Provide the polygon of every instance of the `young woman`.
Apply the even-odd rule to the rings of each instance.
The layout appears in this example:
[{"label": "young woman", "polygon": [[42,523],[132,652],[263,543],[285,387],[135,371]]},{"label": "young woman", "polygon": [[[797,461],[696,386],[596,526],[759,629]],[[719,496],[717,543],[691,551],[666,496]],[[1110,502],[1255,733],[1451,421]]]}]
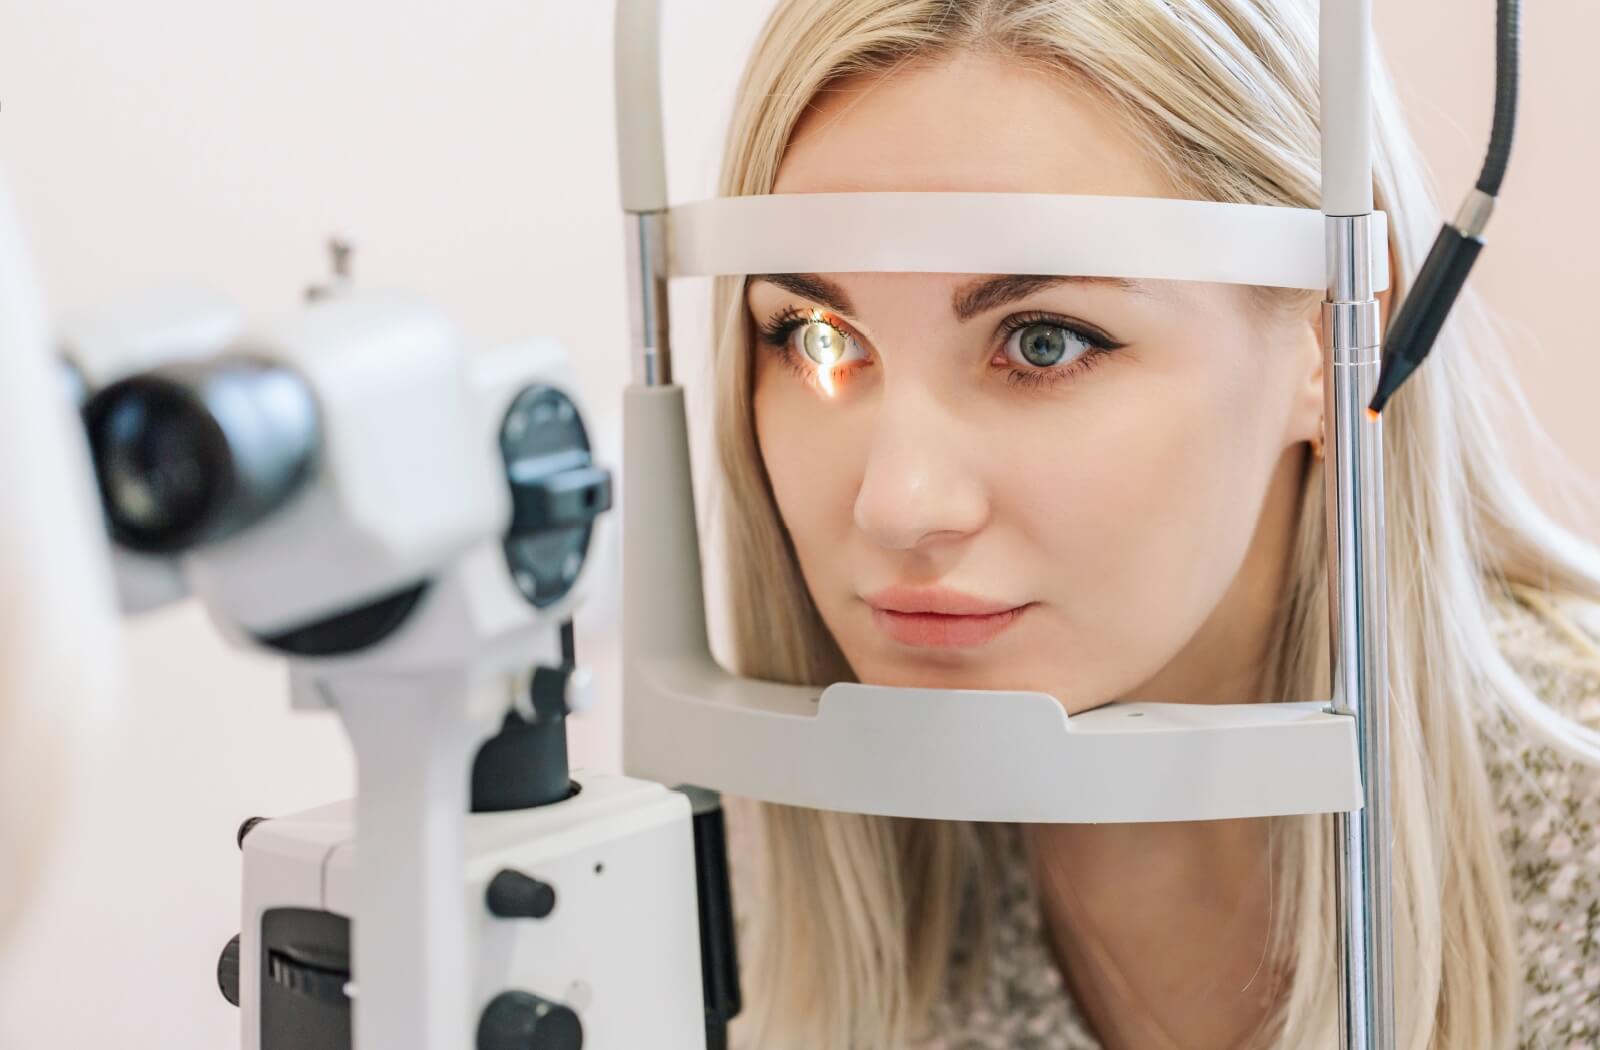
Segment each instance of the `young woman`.
[{"label": "young woman", "polygon": [[[1329,695],[1319,293],[1222,285],[860,273],[754,275],[716,285],[718,424],[737,670],[759,678],[1045,690],[1073,713],[1126,697],[1202,703],[1314,698]],[[1138,1048],[1335,1047],[1337,990],[1330,817],[1154,825],[971,826],[751,805],[743,815],[746,1011],[735,1033],[754,1048]],[[1386,413],[1397,982],[1400,1045],[1410,1050],[1595,1045],[1600,1031],[1600,629],[1585,626],[1600,592],[1600,558],[1540,513],[1508,467],[1500,432],[1518,403],[1500,393],[1510,362],[1467,336],[1486,330],[1471,298],[1459,305],[1429,362]],[[1315,208],[1318,204],[1316,5],[1312,0],[785,0],[771,18],[748,64],[728,142],[721,194],[963,190],[1173,197]],[[1389,216],[1394,295],[1403,295],[1439,222],[1388,84],[1377,90],[1375,198]]]}]

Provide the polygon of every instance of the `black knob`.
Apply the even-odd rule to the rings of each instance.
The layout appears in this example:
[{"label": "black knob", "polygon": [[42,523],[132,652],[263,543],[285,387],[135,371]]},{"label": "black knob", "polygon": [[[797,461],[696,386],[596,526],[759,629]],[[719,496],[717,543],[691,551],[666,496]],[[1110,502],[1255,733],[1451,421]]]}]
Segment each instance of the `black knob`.
[{"label": "black knob", "polygon": [[236,934],[225,946],[220,956],[217,967],[217,981],[223,997],[236,1008],[240,1003],[240,971],[241,937]]},{"label": "black knob", "polygon": [[577,1014],[568,1007],[522,991],[509,991],[500,994],[486,1007],[478,1028],[476,1050],[580,1050],[583,1045],[583,1029]]},{"label": "black knob", "polygon": [[553,886],[511,869],[503,869],[490,882],[485,896],[490,912],[501,918],[545,918],[554,910],[557,895]]}]

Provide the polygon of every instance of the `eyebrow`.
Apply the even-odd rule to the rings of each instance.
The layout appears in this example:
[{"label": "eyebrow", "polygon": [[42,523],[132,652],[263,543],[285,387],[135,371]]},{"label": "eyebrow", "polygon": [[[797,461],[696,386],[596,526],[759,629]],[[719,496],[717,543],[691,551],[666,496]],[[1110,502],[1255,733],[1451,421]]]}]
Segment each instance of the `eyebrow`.
[{"label": "eyebrow", "polygon": [[[1148,289],[1140,282],[1122,278],[1090,276],[1030,275],[998,275],[978,278],[957,288],[952,297],[952,310],[957,320],[965,322],[978,315],[1052,287],[1065,284],[1106,286],[1138,294],[1148,294]],[[764,281],[839,314],[854,315],[855,311],[849,297],[838,284],[817,274],[760,274],[751,276],[751,281]]]},{"label": "eyebrow", "polygon": [[1086,276],[1001,275],[977,279],[958,288],[952,298],[952,308],[957,319],[964,322],[980,314],[1026,297],[1039,291],[1065,284],[1105,286],[1141,294],[1147,293],[1145,287],[1138,282],[1122,278]]},{"label": "eyebrow", "polygon": [[749,277],[752,283],[759,281],[772,284],[802,298],[812,301],[836,313],[851,315],[856,313],[848,296],[837,283],[815,274],[760,274]]}]

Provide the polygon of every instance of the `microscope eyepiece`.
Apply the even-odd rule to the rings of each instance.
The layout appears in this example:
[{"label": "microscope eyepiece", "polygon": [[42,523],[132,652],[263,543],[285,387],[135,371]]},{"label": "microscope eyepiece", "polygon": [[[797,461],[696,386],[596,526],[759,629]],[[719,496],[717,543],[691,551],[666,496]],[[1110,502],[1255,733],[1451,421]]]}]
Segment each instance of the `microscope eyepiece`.
[{"label": "microscope eyepiece", "polygon": [[83,413],[102,503],[112,536],[122,547],[148,554],[173,554],[230,536],[257,522],[287,501],[309,475],[321,438],[313,394],[297,374],[280,366],[246,359],[221,359],[171,366],[118,381],[92,397]]}]

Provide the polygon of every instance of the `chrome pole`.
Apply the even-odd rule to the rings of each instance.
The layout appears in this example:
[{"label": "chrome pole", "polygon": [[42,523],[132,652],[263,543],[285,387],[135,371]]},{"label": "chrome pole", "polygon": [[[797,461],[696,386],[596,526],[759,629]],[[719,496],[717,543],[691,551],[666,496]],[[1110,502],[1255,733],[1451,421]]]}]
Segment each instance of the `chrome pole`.
[{"label": "chrome pole", "polygon": [[634,385],[644,387],[671,386],[672,378],[669,332],[667,233],[668,196],[660,86],[660,0],[616,0],[614,54],[620,196],[626,223],[626,250]]},{"label": "chrome pole", "polygon": [[1329,581],[1334,711],[1356,719],[1364,799],[1363,809],[1335,815],[1336,894],[1338,903],[1341,988],[1340,1026],[1342,1045],[1349,1050],[1391,1050],[1395,1044],[1390,850],[1391,846],[1384,500],[1381,419],[1366,412],[1381,371],[1379,309],[1372,287],[1372,215],[1327,217],[1329,292],[1322,311],[1325,340],[1325,394],[1331,433],[1324,465],[1329,544]]},{"label": "chrome pole", "polygon": [[1380,375],[1380,325],[1374,278],[1374,250],[1387,252],[1387,244],[1374,244],[1373,137],[1372,104],[1373,62],[1370,0],[1321,0],[1319,27],[1323,207],[1326,235],[1327,297],[1323,309],[1326,423],[1329,429],[1325,463],[1333,710],[1355,719],[1363,794],[1362,809],[1335,815],[1335,861],[1340,976],[1340,1035],[1346,1050],[1392,1050],[1395,1044],[1390,857],[1389,761],[1384,499],[1381,418],[1366,413]]},{"label": "chrome pole", "polygon": [[666,386],[672,383],[666,247],[666,211],[626,213],[628,225],[627,258],[632,343],[633,383],[642,386]]}]

